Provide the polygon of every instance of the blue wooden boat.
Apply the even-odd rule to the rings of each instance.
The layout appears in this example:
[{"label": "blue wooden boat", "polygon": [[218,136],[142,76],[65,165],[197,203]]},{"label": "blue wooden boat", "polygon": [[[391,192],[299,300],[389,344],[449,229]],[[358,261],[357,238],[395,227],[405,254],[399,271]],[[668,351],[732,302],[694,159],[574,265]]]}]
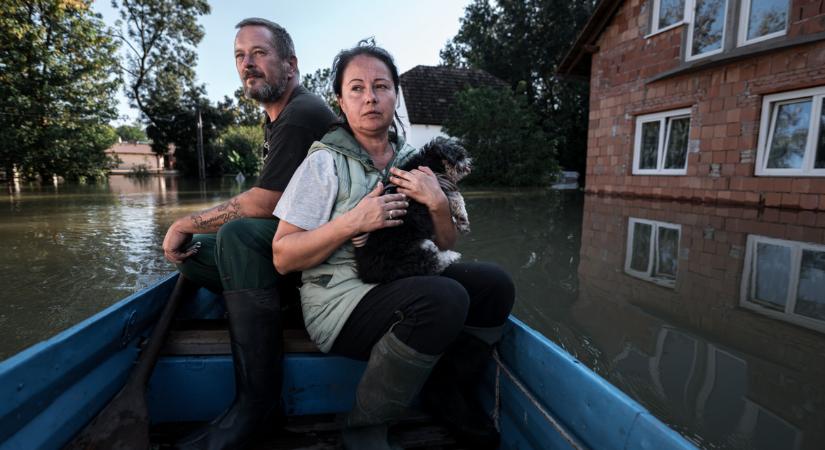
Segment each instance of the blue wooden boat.
[{"label": "blue wooden boat", "polygon": [[[513,317],[489,369],[479,397],[501,429],[503,449],[686,449],[695,447],[639,405],[553,343]],[[170,275],[155,285],[125,299],[69,329],[0,363],[0,450],[56,449],[64,445],[83,428],[122,386],[145,339],[172,290],[177,275]],[[224,330],[182,331],[170,337],[167,354],[159,360],[149,385],[148,400],[153,427],[173,423],[205,421],[215,416],[231,402],[234,393],[232,365]],[[321,354],[304,338],[292,336],[287,339],[283,395],[288,415],[294,418],[326,417],[349,410],[364,363],[341,357]],[[206,319],[222,316],[219,298],[202,289],[195,300],[179,313],[184,317]]]}]

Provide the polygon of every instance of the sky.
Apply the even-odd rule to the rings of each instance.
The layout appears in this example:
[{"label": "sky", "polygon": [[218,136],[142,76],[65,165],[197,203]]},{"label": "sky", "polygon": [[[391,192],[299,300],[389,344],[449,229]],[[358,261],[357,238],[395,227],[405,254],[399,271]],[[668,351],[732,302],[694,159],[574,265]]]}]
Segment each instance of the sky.
[{"label": "sky", "polygon": [[[240,85],[233,58],[234,25],[246,17],[260,17],[274,21],[285,27],[293,38],[302,76],[322,68],[329,68],[335,55],[342,49],[351,47],[364,38],[374,36],[377,44],[385,48],[394,56],[401,74],[417,65],[436,65],[439,61],[439,52],[458,31],[468,0],[348,0],[344,1],[322,0],[285,1],[281,0],[210,0],[211,14],[200,18],[199,22],[204,27],[205,36],[197,48],[198,60],[196,71],[199,82],[205,84],[209,98],[214,102],[231,95]],[[95,11],[101,13],[106,24],[113,26],[118,17],[109,0],[96,0],[92,6]],[[121,92],[119,106],[122,123],[137,119],[137,111],[131,110]]]}]

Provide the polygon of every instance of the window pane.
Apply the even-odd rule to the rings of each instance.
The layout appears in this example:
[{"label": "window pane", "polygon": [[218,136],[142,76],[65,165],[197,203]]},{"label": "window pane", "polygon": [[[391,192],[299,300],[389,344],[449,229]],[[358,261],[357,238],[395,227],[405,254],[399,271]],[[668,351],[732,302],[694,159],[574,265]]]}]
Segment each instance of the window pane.
[{"label": "window pane", "polygon": [[656,121],[654,122],[647,122],[642,124],[642,134],[641,151],[639,165],[640,169],[657,169],[657,167],[660,122]]},{"label": "window pane", "polygon": [[660,29],[665,28],[678,22],[682,21],[684,10],[684,0],[661,0],[660,5],[658,23],[658,28]]},{"label": "window pane", "polygon": [[825,98],[823,100],[820,117],[819,131],[819,135],[817,147],[817,150],[814,167],[817,168],[825,168]]},{"label": "window pane", "polygon": [[636,271],[643,272],[648,272],[650,264],[650,259],[649,255],[651,242],[652,229],[652,225],[641,223],[635,223],[633,232],[631,261],[630,268]]},{"label": "window pane", "polygon": [[802,255],[795,313],[817,319],[825,320],[825,252],[809,250],[803,250]]},{"label": "window pane", "polygon": [[789,280],[791,249],[788,247],[762,243],[757,243],[755,277],[755,291],[751,298],[764,306],[783,312],[787,299]]},{"label": "window pane", "polygon": [[724,26],[724,21],[726,4],[726,0],[696,0],[693,29],[692,55],[698,55],[722,48],[722,41]]},{"label": "window pane", "polygon": [[679,231],[676,229],[661,227],[658,229],[657,266],[657,273],[653,276],[675,279],[678,271]]},{"label": "window pane", "polygon": [[690,123],[690,118],[687,117],[670,120],[670,131],[668,136],[667,149],[664,168],[669,169],[682,169],[685,167]]},{"label": "window pane", "polygon": [[747,40],[750,40],[762,36],[777,32],[785,29],[788,6],[788,0],[751,0],[751,7],[748,20]]},{"label": "window pane", "polygon": [[801,168],[804,156],[810,120],[811,99],[799,102],[779,105],[772,138],[768,160],[767,168]]}]

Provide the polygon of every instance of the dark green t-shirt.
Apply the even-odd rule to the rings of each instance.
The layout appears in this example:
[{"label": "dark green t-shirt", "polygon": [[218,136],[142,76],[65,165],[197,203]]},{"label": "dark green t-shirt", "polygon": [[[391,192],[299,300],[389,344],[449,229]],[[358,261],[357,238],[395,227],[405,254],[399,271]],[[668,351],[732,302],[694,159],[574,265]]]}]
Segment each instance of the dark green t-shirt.
[{"label": "dark green t-shirt", "polygon": [[275,121],[265,123],[264,164],[255,186],[272,191],[283,191],[297,168],[304,159],[311,144],[323,136],[337,119],[325,102],[299,85],[291,94],[288,104]]}]

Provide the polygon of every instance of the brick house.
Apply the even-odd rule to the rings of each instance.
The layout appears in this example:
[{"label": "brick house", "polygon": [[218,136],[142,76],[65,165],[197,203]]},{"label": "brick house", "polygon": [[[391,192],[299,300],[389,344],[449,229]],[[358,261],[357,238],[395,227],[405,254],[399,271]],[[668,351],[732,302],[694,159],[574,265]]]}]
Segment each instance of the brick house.
[{"label": "brick house", "polygon": [[590,78],[590,104],[586,180],[587,192],[819,210],[825,210],[825,7],[824,0],[602,0],[559,68],[560,75]]},{"label": "brick house", "polygon": [[482,70],[419,65],[400,75],[401,98],[398,113],[407,131],[407,137],[410,144],[419,148],[437,136],[446,136],[442,129],[450,108],[454,102],[455,94],[469,87],[477,88],[483,86],[497,88],[508,88],[507,83]]},{"label": "brick house", "polygon": [[[174,148],[170,147],[170,152],[164,156],[156,154],[152,149],[150,144],[138,142],[117,142],[110,148],[105,150],[105,154],[112,157],[116,157],[118,161],[118,165],[110,171],[113,174],[128,174],[138,170],[145,170],[150,173],[163,173],[166,164],[173,168],[174,156]],[[164,161],[167,157],[170,161]]]}]

